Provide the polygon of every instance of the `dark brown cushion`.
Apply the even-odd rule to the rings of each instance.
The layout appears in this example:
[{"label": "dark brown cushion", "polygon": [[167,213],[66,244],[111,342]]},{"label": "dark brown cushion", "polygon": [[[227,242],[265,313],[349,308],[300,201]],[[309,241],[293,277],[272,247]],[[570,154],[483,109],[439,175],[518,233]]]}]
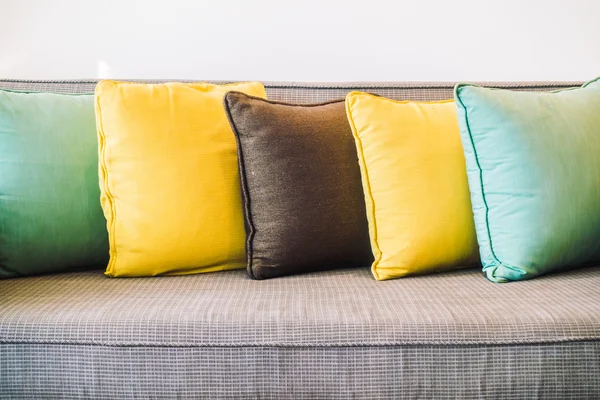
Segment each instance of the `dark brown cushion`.
[{"label": "dark brown cushion", "polygon": [[345,267],[369,266],[372,259],[360,172],[354,139],[347,119],[343,100],[311,105],[298,105],[270,101],[231,91],[224,98],[225,107],[238,144],[239,167],[241,176],[247,239],[247,273],[255,280],[306,272]]}]

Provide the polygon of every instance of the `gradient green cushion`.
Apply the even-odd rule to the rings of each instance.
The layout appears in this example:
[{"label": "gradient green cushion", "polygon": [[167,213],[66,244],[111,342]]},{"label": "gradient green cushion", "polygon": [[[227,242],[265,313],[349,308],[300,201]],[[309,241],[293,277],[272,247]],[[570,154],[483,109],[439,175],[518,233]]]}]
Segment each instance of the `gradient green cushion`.
[{"label": "gradient green cushion", "polygon": [[93,95],[64,95],[44,93],[20,93],[0,90],[0,278],[4,278],[90,267],[105,267],[108,259],[107,233],[100,203],[100,193],[98,179],[98,150]]},{"label": "gradient green cushion", "polygon": [[466,84],[456,85],[455,94],[462,140],[466,158],[477,235],[484,272],[491,281],[499,282],[526,279],[554,270],[600,261],[600,77],[579,88],[549,93],[512,91],[484,88]]}]

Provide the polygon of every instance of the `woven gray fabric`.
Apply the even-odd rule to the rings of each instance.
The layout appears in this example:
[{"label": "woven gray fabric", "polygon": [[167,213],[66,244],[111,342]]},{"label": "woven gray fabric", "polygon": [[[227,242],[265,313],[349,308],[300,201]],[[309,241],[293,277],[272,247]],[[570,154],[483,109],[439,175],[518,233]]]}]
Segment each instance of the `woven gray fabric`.
[{"label": "woven gray fabric", "polygon": [[113,347],[78,345],[69,346],[24,344],[14,345],[0,345],[0,398],[5,399],[197,399],[415,399],[580,399],[600,399],[600,342],[578,342],[536,345],[488,346],[418,346],[307,348],[244,347],[220,348]]},{"label": "woven gray fabric", "polygon": [[570,272],[553,274],[532,280],[501,285],[488,282],[477,269],[473,269],[381,282],[373,280],[368,268],[346,269],[276,279],[258,282],[248,279],[242,270],[189,276],[125,279],[110,279],[96,271],[4,280],[0,282],[0,343],[53,343],[122,346],[355,346],[549,343],[600,339],[600,268],[591,267]]},{"label": "woven gray fabric", "polygon": [[[307,83],[285,82],[264,82],[268,98],[272,100],[296,103],[303,103],[322,102],[344,97],[349,91],[356,90],[369,92],[397,100],[413,100],[428,101],[448,99],[453,98],[453,89],[454,83],[395,82],[385,83]],[[24,91],[44,91],[60,93],[89,93],[94,91],[97,80],[45,81],[17,80],[0,80],[0,88]],[[516,90],[524,90],[545,91],[580,86],[583,82],[478,82],[483,86],[498,87]],[[169,80],[129,80],[148,83],[157,83],[171,81],[193,82],[189,80],[167,79]],[[230,81],[212,81],[212,83],[225,83]]]}]

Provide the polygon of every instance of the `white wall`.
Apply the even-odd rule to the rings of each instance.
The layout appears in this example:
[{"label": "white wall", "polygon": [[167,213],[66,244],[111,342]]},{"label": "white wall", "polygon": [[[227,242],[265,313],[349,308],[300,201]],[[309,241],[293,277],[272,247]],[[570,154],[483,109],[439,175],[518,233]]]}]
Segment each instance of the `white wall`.
[{"label": "white wall", "polygon": [[600,75],[600,0],[334,0],[94,0],[0,0],[0,78],[135,78],[236,79],[315,81],[359,81],[552,80],[585,80]]}]

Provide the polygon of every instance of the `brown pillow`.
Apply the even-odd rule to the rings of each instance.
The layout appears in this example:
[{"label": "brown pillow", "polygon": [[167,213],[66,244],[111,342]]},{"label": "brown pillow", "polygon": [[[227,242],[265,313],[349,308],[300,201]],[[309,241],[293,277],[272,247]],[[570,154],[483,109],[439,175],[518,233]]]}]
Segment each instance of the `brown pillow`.
[{"label": "brown pillow", "polygon": [[319,270],[370,265],[373,258],[370,246],[363,192],[357,154],[352,132],[347,119],[343,100],[311,105],[288,104],[266,100],[231,91],[225,96],[224,105],[237,141],[246,228],[246,242],[247,272],[251,278],[262,279]]}]

